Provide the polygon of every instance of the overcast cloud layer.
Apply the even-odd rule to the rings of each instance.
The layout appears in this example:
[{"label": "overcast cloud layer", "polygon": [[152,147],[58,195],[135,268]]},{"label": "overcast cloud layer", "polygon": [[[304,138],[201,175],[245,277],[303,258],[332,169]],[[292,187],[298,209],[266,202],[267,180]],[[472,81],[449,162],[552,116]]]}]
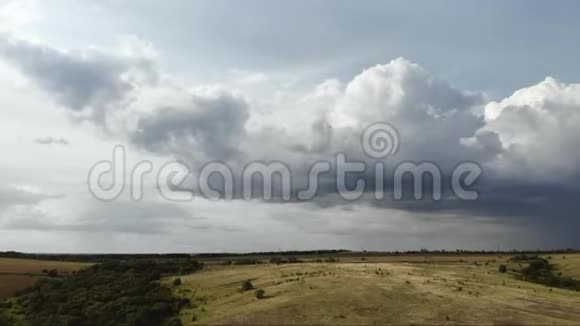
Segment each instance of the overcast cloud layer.
[{"label": "overcast cloud layer", "polygon": [[[475,31],[471,36],[447,30],[428,47],[434,55],[424,59],[422,35],[430,28],[411,27],[400,21],[406,18],[429,25],[450,14],[425,7],[426,21],[419,21],[409,7],[370,3],[355,10],[339,2],[317,22],[305,12],[305,24],[290,23],[277,8],[267,5],[239,8],[244,15],[259,17],[266,12],[282,19],[260,23],[284,32],[282,39],[256,31],[257,23],[233,18],[227,27],[221,18],[206,19],[227,8],[218,3],[180,4],[173,11],[153,2],[92,2],[0,0],[0,92],[3,159],[0,163],[0,175],[5,181],[0,189],[0,250],[67,252],[233,251],[332,248],[390,250],[427,248],[470,249],[579,247],[580,177],[580,89],[576,59],[580,51],[562,38],[546,58],[530,48],[529,56],[513,57],[518,45],[501,38],[477,54],[458,53],[455,59],[442,55],[451,40],[464,44],[463,51],[478,49],[469,38],[476,35],[483,43],[496,32],[476,24],[488,15],[516,8],[517,1],[504,8],[482,7],[478,18],[465,28]],[[204,164],[213,161],[228,162],[237,177],[249,161],[280,161],[292,168],[293,194],[302,188],[312,162],[334,159],[336,153],[345,153],[348,158],[377,163],[362,153],[359,140],[366,126],[387,121],[399,131],[400,149],[385,162],[389,168],[403,162],[434,162],[447,178],[458,162],[477,162],[484,174],[473,188],[481,193],[477,201],[462,201],[449,196],[449,184],[444,184],[445,200],[374,200],[369,192],[353,203],[339,198],[335,187],[323,182],[319,195],[311,201],[212,201],[196,196],[190,203],[169,202],[160,196],[152,179],[145,180],[145,198],[135,203],[125,194],[111,203],[93,199],[86,184],[88,170],[98,161],[110,159],[116,143],[127,148],[128,166],[149,159],[156,168],[176,158],[191,166],[195,175]],[[166,14],[192,35],[158,28],[157,19]],[[373,13],[388,22],[362,23],[350,32],[340,27],[345,18],[362,22]],[[327,29],[320,44],[313,44],[304,26]],[[525,71],[509,68],[497,58],[519,62],[538,60]],[[520,36],[543,52],[543,33]],[[520,18],[532,31],[536,26],[531,17],[538,6],[530,1],[528,19]],[[404,42],[389,29],[394,26],[412,36]],[[562,22],[578,29],[565,13],[551,11]],[[81,16],[106,18],[109,23],[84,21]],[[372,185],[377,176],[369,172],[359,177]],[[506,35],[519,32],[517,22],[506,26]],[[320,4],[315,2],[310,10],[317,13]],[[304,47],[304,51],[291,50],[290,45]],[[70,8],[71,17],[57,8]],[[392,185],[392,177],[385,175],[384,182]],[[363,47],[373,56],[354,50]],[[279,47],[287,49],[283,54],[273,50]]]}]

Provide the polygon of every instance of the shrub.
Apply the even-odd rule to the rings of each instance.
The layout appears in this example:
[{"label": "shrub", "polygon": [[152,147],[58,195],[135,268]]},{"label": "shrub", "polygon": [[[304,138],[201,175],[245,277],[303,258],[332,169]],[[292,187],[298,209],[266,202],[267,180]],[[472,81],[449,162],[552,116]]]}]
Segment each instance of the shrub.
[{"label": "shrub", "polygon": [[182,282],[180,278],[176,278],[175,280],[174,278],[173,284],[174,286],[178,286],[182,284]]},{"label": "shrub", "polygon": [[507,266],[505,264],[501,264],[500,266],[499,264],[499,269],[498,269],[500,273],[506,273],[507,271]]},{"label": "shrub", "polygon": [[58,271],[55,269],[50,269],[52,270],[48,271],[47,275],[49,276],[47,277],[58,277]]},{"label": "shrub", "polygon": [[233,262],[234,265],[253,265],[260,264],[260,261],[256,259],[246,258],[242,259],[240,259]]},{"label": "shrub", "polygon": [[241,288],[242,292],[250,291],[250,290],[254,289],[254,287],[250,280],[247,280],[242,283]]},{"label": "shrub", "polygon": [[302,260],[299,259],[295,257],[289,257],[288,259],[288,263],[302,263]]},{"label": "shrub", "polygon": [[167,326],[182,326],[182,323],[180,319],[178,318],[174,318],[168,321]]},{"label": "shrub", "polygon": [[541,259],[538,255],[532,254],[520,254],[511,258],[510,260],[515,261],[524,261],[522,262],[532,261],[536,260]]},{"label": "shrub", "polygon": [[255,293],[255,297],[258,299],[263,299],[265,296],[265,291],[262,289],[257,289]]}]

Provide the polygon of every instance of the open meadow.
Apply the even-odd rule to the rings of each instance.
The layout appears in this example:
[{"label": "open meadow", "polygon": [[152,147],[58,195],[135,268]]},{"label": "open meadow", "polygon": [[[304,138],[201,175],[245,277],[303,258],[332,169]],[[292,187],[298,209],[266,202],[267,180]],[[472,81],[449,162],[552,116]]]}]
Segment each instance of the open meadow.
[{"label": "open meadow", "polygon": [[569,255],[563,254],[556,255],[545,255],[544,257],[546,258],[557,267],[558,271],[562,272],[563,275],[571,277],[575,279],[580,279],[580,254]]},{"label": "open meadow", "polygon": [[[221,265],[216,263],[207,266],[204,271],[180,277],[180,282],[174,282],[175,277],[164,279],[165,284],[173,289],[174,294],[191,300],[191,305],[181,310],[180,316],[183,325],[211,324],[404,324],[580,324],[580,291],[550,287],[517,279],[516,274],[510,271],[503,273],[498,272],[499,264],[506,264],[510,270],[522,264],[512,262],[509,255],[425,256],[391,257],[364,256],[340,258],[338,262],[308,262],[292,264]],[[580,271],[580,254],[552,256],[553,262],[561,273],[577,276]],[[241,285],[246,280],[250,281],[254,289],[242,292]],[[258,289],[264,290],[264,297],[259,299],[255,296]]]},{"label": "open meadow", "polygon": [[[444,325],[467,324],[475,325],[486,324],[551,325],[580,324],[580,253],[523,254],[507,253],[486,254],[472,253],[418,253],[410,254],[339,252],[328,254],[286,254],[281,256],[258,254],[206,257],[110,257],[99,263],[91,262],[83,263],[16,258],[0,258],[0,293],[4,301],[0,325],[34,325],[50,319],[53,324],[92,325],[115,321],[115,325],[304,325],[440,324]],[[29,290],[12,297],[16,292],[31,286]]]}]

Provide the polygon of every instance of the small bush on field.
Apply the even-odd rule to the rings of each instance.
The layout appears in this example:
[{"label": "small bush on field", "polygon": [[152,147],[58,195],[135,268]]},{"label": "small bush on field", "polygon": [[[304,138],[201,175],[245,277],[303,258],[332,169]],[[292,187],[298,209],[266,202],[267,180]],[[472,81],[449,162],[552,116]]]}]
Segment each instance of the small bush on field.
[{"label": "small bush on field", "polygon": [[289,263],[301,263],[303,262],[299,259],[295,257],[289,257],[288,260]]},{"label": "small bush on field", "polygon": [[241,288],[242,292],[250,291],[250,290],[254,289],[254,287],[250,280],[247,280],[242,283]]},{"label": "small bush on field", "polygon": [[538,255],[532,255],[520,254],[515,256],[510,259],[512,261],[532,261],[536,260],[541,259]]},{"label": "small bush on field", "polygon": [[176,278],[173,282],[174,287],[175,286],[178,286],[182,284],[182,282],[180,278]]},{"label": "small bush on field", "polygon": [[499,264],[499,269],[498,269],[500,273],[506,273],[507,271],[507,266],[505,264],[501,264],[500,266]]},{"label": "small bush on field", "polygon": [[262,289],[257,289],[255,293],[255,297],[258,299],[263,299],[265,296],[265,291]]},{"label": "small bush on field", "polygon": [[182,326],[181,320],[178,318],[174,318],[170,320],[167,324],[167,326]]},{"label": "small bush on field", "polygon": [[247,258],[249,259],[243,259],[237,260],[232,263],[235,265],[254,265],[262,263],[258,260],[254,259]]}]

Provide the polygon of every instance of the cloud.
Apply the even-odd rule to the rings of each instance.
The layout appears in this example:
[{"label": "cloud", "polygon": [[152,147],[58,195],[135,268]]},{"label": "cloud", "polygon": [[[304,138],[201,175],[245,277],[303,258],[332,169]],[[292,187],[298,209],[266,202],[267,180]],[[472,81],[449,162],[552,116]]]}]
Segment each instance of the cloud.
[{"label": "cloud", "polygon": [[148,58],[142,58],[131,56],[116,56],[94,49],[77,52],[70,52],[11,36],[0,36],[0,55],[12,62],[25,74],[34,80],[44,89],[52,94],[59,104],[76,113],[79,118],[92,120],[103,125],[109,109],[119,109],[112,105],[124,100],[140,81],[139,78],[153,74],[149,66]]},{"label": "cloud", "polygon": [[41,14],[36,0],[0,0],[0,32],[15,30],[36,21],[40,19]]},{"label": "cloud", "polygon": [[580,128],[580,84],[565,84],[553,78],[549,77],[536,85],[518,90],[513,95],[500,101],[493,101],[485,106],[485,116],[486,124],[477,133],[485,132],[497,135],[502,147],[502,154],[489,166],[504,178],[512,178],[534,182],[574,184],[580,178],[580,171],[577,164],[580,160]]},{"label": "cloud", "polygon": [[161,103],[149,113],[140,114],[136,119],[136,126],[129,134],[129,138],[132,143],[151,152],[169,155],[177,155],[200,161],[214,159],[227,160],[238,153],[240,144],[244,140],[245,134],[244,125],[248,118],[248,108],[243,98],[226,91],[218,89],[207,89],[207,90],[188,93],[184,93],[185,98],[182,104],[165,106]]},{"label": "cloud", "polygon": [[61,198],[65,195],[46,192],[36,187],[24,186],[4,186],[0,188],[0,216],[6,213],[6,211],[15,207],[30,206],[36,205],[46,200]]},{"label": "cloud", "polygon": [[[397,128],[400,139],[400,150],[385,161],[391,169],[401,162],[433,162],[441,169],[444,177],[448,177],[454,167],[463,160],[477,162],[485,172],[477,186],[481,200],[470,202],[449,198],[450,184],[444,184],[445,201],[385,201],[377,202],[363,198],[364,205],[390,212],[405,212],[425,216],[460,216],[470,221],[484,219],[498,225],[511,225],[527,219],[531,229],[541,229],[560,234],[563,243],[574,243],[574,234],[559,225],[578,226],[572,215],[580,209],[577,204],[580,154],[578,150],[580,143],[580,86],[548,78],[536,85],[518,90],[511,96],[499,101],[489,101],[483,92],[464,91],[432,75],[420,66],[402,58],[368,68],[345,82],[332,78],[305,90],[284,89],[259,99],[251,98],[233,86],[216,85],[196,86],[161,72],[155,61],[157,53],[151,45],[136,39],[129,39],[123,52],[105,52],[94,50],[70,52],[11,38],[0,40],[0,53],[48,93],[73,116],[85,118],[113,138],[128,142],[136,148],[153,154],[186,159],[197,173],[203,164],[211,160],[222,160],[231,163],[238,181],[245,164],[254,161],[282,161],[292,169],[293,193],[302,189],[312,163],[322,160],[334,161],[335,153],[345,153],[350,160],[359,159],[371,164],[377,161],[363,154],[359,139],[366,127],[377,122],[387,122]],[[313,202],[317,207],[329,209],[350,205],[336,196],[335,172],[331,171],[323,180],[319,195]],[[258,85],[265,83],[266,77],[237,71],[238,82]],[[376,176],[372,171],[358,175],[373,189]],[[107,224],[113,229],[130,230],[124,222]],[[546,226],[549,218],[557,219],[560,224]],[[386,185],[392,184],[392,173],[384,178]],[[110,214],[121,214],[123,208],[118,208]],[[162,228],[156,221],[150,228]],[[362,234],[371,230],[361,228],[358,232]],[[345,232],[341,227],[334,234]]]},{"label": "cloud", "polygon": [[[236,153],[239,142],[244,138],[244,124],[248,118],[247,105],[243,97],[228,90],[214,87],[199,89],[192,89],[171,78],[158,78],[158,72],[153,60],[156,55],[150,44],[133,37],[124,38],[119,53],[107,53],[93,49],[77,52],[64,51],[13,37],[0,38],[0,55],[12,62],[27,76],[48,92],[77,119],[90,121],[113,137],[128,140],[138,147],[157,154],[195,156],[201,159],[227,159]],[[43,139],[44,143],[51,140]]]},{"label": "cloud", "polygon": [[51,145],[51,144],[67,146],[71,144],[70,143],[67,139],[63,138],[58,138],[50,136],[46,136],[48,137],[42,137],[34,139],[34,143],[41,145]]}]

